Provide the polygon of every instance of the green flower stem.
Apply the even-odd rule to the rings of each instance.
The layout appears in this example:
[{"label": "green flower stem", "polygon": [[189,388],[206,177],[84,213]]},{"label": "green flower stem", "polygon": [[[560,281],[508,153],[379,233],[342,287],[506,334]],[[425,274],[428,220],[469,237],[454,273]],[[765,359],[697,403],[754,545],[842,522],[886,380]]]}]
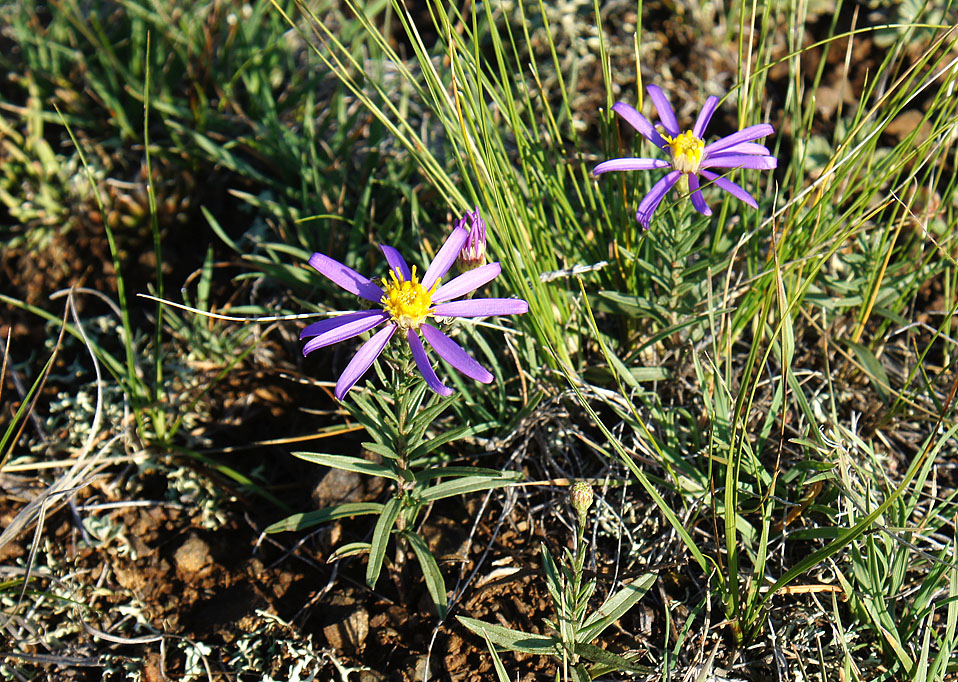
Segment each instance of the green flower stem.
[{"label": "green flower stem", "polygon": [[[583,511],[577,514],[578,521],[576,534],[575,555],[572,570],[572,582],[571,589],[565,594],[565,599],[568,603],[568,615],[572,637],[568,644],[574,646],[578,638],[578,633],[583,624],[583,616],[586,605],[582,603],[584,597],[588,598],[582,593],[582,575],[586,551],[585,533],[587,512]],[[572,662],[574,666],[578,662],[578,656],[572,655]]]},{"label": "green flower stem", "polygon": [[584,536],[586,524],[586,513],[582,513],[578,515],[578,527],[576,537],[576,549],[575,562],[573,568],[574,588],[577,595],[581,583],[581,578],[585,557],[585,549],[586,545]]},{"label": "green flower stem", "polygon": [[396,412],[397,436],[395,451],[397,455],[397,471],[398,475],[396,497],[400,500],[401,510],[396,520],[396,528],[399,532],[396,538],[396,565],[400,576],[407,556],[407,541],[402,533],[413,522],[418,514],[418,505],[410,505],[409,491],[417,484],[409,469],[409,438],[408,429],[413,417],[410,403],[413,393],[411,386],[418,380],[413,372],[414,362],[407,352],[404,352],[397,363],[393,364],[393,393]]}]

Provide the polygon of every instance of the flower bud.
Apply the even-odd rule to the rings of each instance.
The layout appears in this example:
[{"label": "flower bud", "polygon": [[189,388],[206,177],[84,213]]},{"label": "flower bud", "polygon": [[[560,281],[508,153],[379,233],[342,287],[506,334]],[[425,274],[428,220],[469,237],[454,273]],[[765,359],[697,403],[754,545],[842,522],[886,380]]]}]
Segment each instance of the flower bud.
[{"label": "flower bud", "polygon": [[572,487],[570,493],[570,501],[571,505],[582,521],[593,502],[594,497],[591,485],[585,481],[577,481]]},{"label": "flower bud", "polygon": [[462,272],[466,272],[486,264],[486,226],[479,213],[480,208],[476,207],[475,211],[468,211],[457,223],[456,227],[461,227],[469,230],[469,235],[457,259],[457,267]]}]

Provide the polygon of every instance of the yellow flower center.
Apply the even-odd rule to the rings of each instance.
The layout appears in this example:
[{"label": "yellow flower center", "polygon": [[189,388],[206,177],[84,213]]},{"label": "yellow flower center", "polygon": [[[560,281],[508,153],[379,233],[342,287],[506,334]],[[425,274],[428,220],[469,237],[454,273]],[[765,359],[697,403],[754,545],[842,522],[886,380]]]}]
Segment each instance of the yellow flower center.
[{"label": "yellow flower center", "polygon": [[383,278],[383,286],[385,293],[381,300],[381,304],[384,310],[392,316],[392,320],[403,330],[418,329],[421,325],[431,314],[431,297],[440,283],[439,279],[428,291],[418,280],[416,274],[416,268],[414,265],[409,280],[404,280],[401,273],[391,269],[389,278]]},{"label": "yellow flower center", "polygon": [[667,135],[662,135],[670,147],[673,159],[672,164],[675,169],[686,174],[698,172],[699,164],[701,163],[705,145],[704,140],[695,136],[690,130],[682,133],[673,139]]}]

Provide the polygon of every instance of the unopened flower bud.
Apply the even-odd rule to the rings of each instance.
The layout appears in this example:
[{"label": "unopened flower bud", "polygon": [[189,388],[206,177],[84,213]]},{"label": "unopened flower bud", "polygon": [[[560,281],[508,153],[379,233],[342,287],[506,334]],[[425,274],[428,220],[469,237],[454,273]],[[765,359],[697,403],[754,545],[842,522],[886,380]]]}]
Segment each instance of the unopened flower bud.
[{"label": "unopened flower bud", "polygon": [[594,497],[591,485],[585,481],[577,481],[572,487],[570,493],[570,502],[580,519],[584,519],[586,514],[593,502]]},{"label": "unopened flower bud", "polygon": [[461,227],[469,231],[468,237],[457,259],[457,267],[462,272],[466,272],[486,264],[486,226],[479,213],[480,208],[476,207],[475,211],[468,211],[457,223],[456,227]]}]

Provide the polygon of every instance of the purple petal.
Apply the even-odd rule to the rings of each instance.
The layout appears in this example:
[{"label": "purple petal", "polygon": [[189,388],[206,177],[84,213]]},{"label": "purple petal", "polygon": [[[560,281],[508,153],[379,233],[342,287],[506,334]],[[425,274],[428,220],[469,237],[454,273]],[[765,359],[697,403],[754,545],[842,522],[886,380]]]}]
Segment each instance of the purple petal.
[{"label": "purple petal", "polygon": [[762,155],[766,156],[771,154],[770,150],[763,145],[751,142],[743,142],[724,149],[718,152],[724,154],[739,154]]},{"label": "purple petal", "polygon": [[474,291],[500,274],[501,268],[500,263],[496,262],[485,265],[462,274],[442,285],[435,291],[431,298],[434,304],[453,299]]},{"label": "purple petal", "polygon": [[414,359],[429,388],[440,395],[447,396],[452,395],[453,391],[441,382],[432,367],[417,333],[414,329],[409,329],[407,333],[407,337],[411,351]]},{"label": "purple petal", "polygon": [[461,373],[483,383],[490,383],[494,377],[465,351],[462,347],[434,326],[424,323],[419,329],[437,354]]},{"label": "purple petal", "polygon": [[704,132],[720,101],[718,97],[713,96],[709,96],[700,112],[692,131],[694,135],[700,139],[704,137]]},{"label": "purple petal", "polygon": [[421,281],[423,287],[428,290],[442,277],[446,274],[456,260],[469,235],[468,230],[457,226],[447,238],[429,266]]},{"label": "purple petal", "polygon": [[378,332],[365,343],[360,348],[344,370],[337,382],[333,393],[340,402],[348,392],[363,375],[381,353],[397,328],[396,324],[391,324]]},{"label": "purple petal", "polygon": [[758,156],[738,154],[727,154],[721,153],[719,154],[710,156],[700,163],[700,168],[740,168],[764,170],[770,170],[777,167],[777,160],[771,156]]},{"label": "purple petal", "polygon": [[748,192],[735,183],[710,171],[702,170],[701,175],[717,186],[743,201],[754,208],[758,208],[758,204]]},{"label": "purple petal", "polygon": [[625,102],[617,102],[611,109],[624,119],[638,132],[658,147],[665,148],[667,144],[666,142],[654,127],[651,122],[633,107]]},{"label": "purple petal", "polygon": [[349,267],[321,253],[313,253],[308,262],[313,267],[321,274],[345,290],[371,301],[379,303],[384,294],[383,290],[368,279]]},{"label": "purple petal", "polygon": [[645,229],[649,229],[649,224],[652,216],[664,197],[677,181],[681,174],[680,171],[672,171],[659,180],[642,200],[639,205],[637,213],[637,220],[642,224]]},{"label": "purple petal", "polygon": [[374,316],[380,316],[384,314],[383,311],[377,310],[353,312],[324,319],[307,325],[301,332],[299,338],[301,340],[322,334],[328,331],[358,319]]},{"label": "purple petal", "polygon": [[666,168],[670,167],[670,163],[664,160],[644,158],[620,158],[603,162],[597,165],[592,172],[595,177],[605,172],[614,171],[649,170],[659,168]]},{"label": "purple petal", "polygon": [[700,192],[700,184],[698,178],[695,174],[689,174],[688,178],[689,186],[691,193],[691,200],[694,208],[701,214],[707,216],[712,215],[712,212],[706,203]]},{"label": "purple petal", "polygon": [[773,134],[775,129],[769,124],[758,124],[729,135],[706,146],[704,149],[704,155],[711,155],[723,150],[730,148],[743,142],[749,142],[753,140]]},{"label": "purple petal", "polygon": [[367,313],[355,313],[344,317],[352,318],[341,322],[341,318],[335,318],[340,324],[330,329],[324,330],[305,344],[303,350],[304,356],[315,350],[356,336],[377,326],[389,317],[388,313],[380,311],[371,311]]},{"label": "purple petal", "polygon": [[409,281],[411,277],[410,269],[401,255],[395,248],[385,245],[381,245],[380,248],[385,256],[391,270],[396,271],[401,274],[404,281]]},{"label": "purple petal", "polygon": [[481,298],[448,302],[437,305],[433,310],[434,316],[447,317],[485,317],[499,315],[523,314],[528,312],[528,303],[522,299],[500,298]]},{"label": "purple petal", "polygon": [[657,85],[649,85],[646,89],[656,108],[660,121],[668,134],[673,138],[679,135],[681,131],[680,132],[674,112],[664,92]]}]

